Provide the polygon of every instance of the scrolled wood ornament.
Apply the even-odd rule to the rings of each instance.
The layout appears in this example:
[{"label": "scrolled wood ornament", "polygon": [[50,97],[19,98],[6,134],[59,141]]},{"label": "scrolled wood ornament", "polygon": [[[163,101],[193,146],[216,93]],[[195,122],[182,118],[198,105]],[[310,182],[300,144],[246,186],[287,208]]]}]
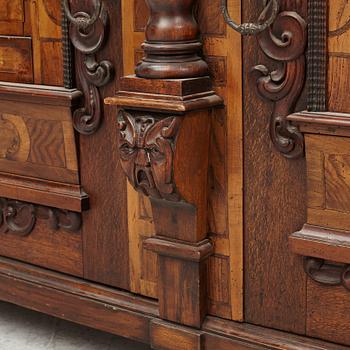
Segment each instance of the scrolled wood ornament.
[{"label": "scrolled wood ornament", "polygon": [[160,199],[165,199],[171,201],[179,201],[180,197],[177,191],[173,176],[173,166],[174,150],[177,133],[181,123],[180,117],[170,116],[164,116],[151,113],[120,110],[118,117],[118,121],[120,133],[119,138],[119,150],[122,167],[129,181],[136,190],[150,197]]},{"label": "scrolled wood ornament", "polygon": [[274,109],[271,117],[270,126],[270,131],[271,139],[277,150],[283,154],[286,158],[297,158],[303,156],[304,152],[304,138],[301,132],[287,120],[287,116],[293,113],[297,102],[303,90],[305,79],[305,53],[307,41],[307,25],[305,21],[298,13],[291,11],[280,12],[271,28],[257,35],[257,40],[264,54],[281,65],[276,70],[270,71],[265,65],[258,65],[253,68],[254,75],[257,79],[256,87],[259,94],[262,98],[274,103]]},{"label": "scrolled wood ornament", "polygon": [[11,234],[19,236],[27,236],[31,234],[34,229],[38,219],[47,220],[50,228],[55,231],[62,229],[69,232],[78,232],[82,223],[80,213],[73,212],[61,209],[42,206],[10,199],[0,198],[0,232],[2,233]]},{"label": "scrolled wood ornament", "polygon": [[67,17],[70,21],[70,25],[69,36],[73,45],[76,50],[76,67],[79,79],[85,98],[85,105],[74,112],[73,123],[76,130],[80,133],[86,135],[90,135],[97,131],[101,123],[103,110],[101,104],[99,88],[104,86],[113,80],[114,72],[114,68],[112,63],[107,60],[98,61],[96,55],[102,48],[105,42],[107,34],[109,20],[107,10],[100,0],[95,0],[95,11],[91,16],[85,12],[79,12],[71,14],[67,0],[65,0],[64,6]]},{"label": "scrolled wood ornament", "polygon": [[345,264],[335,263],[328,262],[323,259],[311,257],[304,257],[304,269],[308,276],[314,281],[323,285],[328,286],[342,286],[350,291],[350,265]]}]

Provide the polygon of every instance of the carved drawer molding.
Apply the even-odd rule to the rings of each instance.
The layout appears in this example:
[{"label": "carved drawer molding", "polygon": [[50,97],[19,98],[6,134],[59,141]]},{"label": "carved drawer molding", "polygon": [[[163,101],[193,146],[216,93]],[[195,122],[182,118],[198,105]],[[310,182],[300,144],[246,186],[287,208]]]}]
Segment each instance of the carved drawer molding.
[{"label": "carved drawer molding", "polygon": [[76,212],[80,212],[88,208],[88,196],[82,189],[80,185],[76,143],[72,121],[72,110],[77,106],[82,94],[77,90],[41,86],[1,83],[0,90],[0,197],[32,203]]}]

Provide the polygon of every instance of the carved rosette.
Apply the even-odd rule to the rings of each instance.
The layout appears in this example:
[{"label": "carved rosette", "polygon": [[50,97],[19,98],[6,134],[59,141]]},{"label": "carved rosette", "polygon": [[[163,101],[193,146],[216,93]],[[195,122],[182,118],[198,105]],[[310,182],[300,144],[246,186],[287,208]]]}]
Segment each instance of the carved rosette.
[{"label": "carved rosette", "polygon": [[81,226],[81,214],[61,209],[35,205],[30,203],[22,202],[15,200],[0,198],[0,232],[12,234],[20,236],[26,236],[32,233],[38,219],[42,219],[47,220],[51,229],[56,230],[62,229],[71,232],[78,232]]},{"label": "carved rosette", "polygon": [[98,0],[95,11],[99,11],[91,15],[81,11],[71,15],[68,8],[66,7],[67,16],[71,22],[69,30],[69,36],[75,49],[76,69],[81,87],[84,93],[85,101],[84,107],[79,108],[74,112],[73,121],[75,129],[80,133],[86,135],[90,135],[97,131],[101,123],[101,119],[103,112],[99,88],[104,86],[113,80],[114,72],[114,68],[111,62],[107,60],[98,61],[96,55],[103,47],[106,39],[108,28],[108,13],[104,5]]},{"label": "carved rosette", "polygon": [[288,115],[294,112],[296,104],[303,90],[305,79],[305,53],[307,41],[307,25],[305,21],[298,13],[290,11],[286,11],[280,13],[271,27],[258,35],[257,38],[259,45],[266,56],[280,64],[280,67],[275,70],[271,71],[264,65],[258,65],[253,68],[253,72],[257,75],[257,91],[262,98],[274,103],[274,109],[271,117],[270,128],[271,139],[276,148],[287,158],[297,158],[303,155],[304,151],[304,141],[302,133],[286,119]]},{"label": "carved rosette", "polygon": [[165,199],[171,201],[180,201],[180,196],[175,185],[173,173],[173,167],[174,153],[177,135],[181,122],[181,118],[173,116],[166,116],[154,113],[141,112],[121,110],[118,116],[118,120],[120,133],[119,140],[119,149],[122,167],[129,181],[136,190],[150,197],[160,199]]},{"label": "carved rosette", "polygon": [[331,263],[327,262],[323,259],[310,257],[306,257],[304,260],[304,267],[305,271],[310,278],[315,281],[323,285],[330,286],[342,286],[350,291],[350,265],[346,264],[335,263]]}]

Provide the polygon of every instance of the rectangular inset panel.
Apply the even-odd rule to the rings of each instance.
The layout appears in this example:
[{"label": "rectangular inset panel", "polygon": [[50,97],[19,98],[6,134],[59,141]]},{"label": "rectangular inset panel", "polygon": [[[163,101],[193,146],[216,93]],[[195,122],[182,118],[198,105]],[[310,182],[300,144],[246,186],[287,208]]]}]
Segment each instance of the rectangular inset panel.
[{"label": "rectangular inset panel", "polygon": [[330,136],[306,135],[306,149],[308,164],[308,223],[314,225],[327,227],[335,229],[350,230],[350,138]]},{"label": "rectangular inset panel", "polygon": [[1,1],[0,12],[0,21],[7,21],[11,22],[12,21],[23,22],[24,20],[24,11],[23,0],[3,0]]},{"label": "rectangular inset panel", "polygon": [[0,81],[31,83],[33,82],[33,64],[31,42],[31,38],[18,37],[10,36],[12,37],[4,36],[0,36]]}]

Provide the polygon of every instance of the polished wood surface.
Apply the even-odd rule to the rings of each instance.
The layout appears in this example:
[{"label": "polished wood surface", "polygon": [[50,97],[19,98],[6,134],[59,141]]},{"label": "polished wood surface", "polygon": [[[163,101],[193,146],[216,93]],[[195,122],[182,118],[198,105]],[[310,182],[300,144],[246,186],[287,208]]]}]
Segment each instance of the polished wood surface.
[{"label": "polished wood surface", "polygon": [[[0,267],[0,299],[18,304],[147,343],[156,349],[236,349],[323,350],[343,349],[350,345],[349,332],[350,263],[349,254],[350,118],[348,112],[348,6],[337,0],[330,4],[328,15],[321,1],[280,0],[280,9],[272,27],[254,37],[244,38],[227,26],[222,15],[222,0],[111,0],[105,1],[93,0],[68,0],[69,7],[79,23],[63,21],[63,41],[71,39],[75,58],[62,51],[61,2],[48,0],[2,0],[7,3],[0,11],[0,80],[7,80],[0,84]],[[236,22],[262,21],[271,11],[271,2],[262,15],[263,4],[257,0],[227,0],[228,11]],[[83,28],[82,17],[89,18],[100,8],[95,24]],[[327,41],[329,54],[327,66],[322,59]],[[319,103],[327,95],[329,110]],[[329,26],[327,39],[324,30],[326,21]],[[327,72],[328,86],[321,82]]]},{"label": "polished wood surface", "polygon": [[[243,179],[242,160],[242,92],[241,81],[242,75],[241,58],[241,39],[239,35],[227,30],[220,14],[219,1],[200,1],[196,14],[203,39],[205,59],[208,63],[214,90],[226,100],[226,108],[215,110],[212,116],[211,127],[209,189],[208,218],[211,238],[215,243],[215,253],[210,259],[209,270],[210,281],[209,285],[210,312],[215,315],[240,320],[243,316],[243,201],[242,183]],[[144,254],[141,243],[145,236],[150,236],[154,231],[149,201],[129,187],[128,192],[129,233],[131,272],[131,283],[135,292],[154,296],[155,274],[145,274],[143,266],[154,266],[155,258],[152,254]],[[143,31],[147,22],[147,7],[144,0],[123,2],[123,38],[124,70],[126,74],[132,74],[135,66],[142,57],[141,44],[144,40]],[[229,2],[229,7],[236,19],[240,18],[241,3],[237,0]],[[238,64],[229,64],[232,60]],[[155,87],[153,80],[150,85]]]},{"label": "polished wood surface", "polygon": [[[252,349],[293,350],[346,350],[348,347],[294,335],[248,324],[232,322],[214,317],[207,317],[202,329],[196,330],[171,323],[159,319],[156,302],[127,293],[75,278],[1,258],[0,263],[0,299],[10,302],[38,311],[115,334],[144,343],[156,345],[161,349],[173,349],[175,344],[176,349],[195,349],[212,350],[213,348],[221,350],[232,349],[248,350]],[[173,336],[177,344],[169,343]],[[31,296],[32,292],[37,296],[34,300]]]},{"label": "polished wood surface", "polygon": [[[244,289],[245,299],[245,320],[250,323],[297,333],[305,334],[306,292],[306,277],[299,257],[288,251],[288,234],[299,230],[306,221],[306,163],[303,158],[295,160],[287,160],[278,152],[274,149],[267,129],[274,104],[261,101],[254,88],[257,81],[249,73],[256,64],[264,64],[268,67],[274,67],[274,62],[265,57],[258,47],[254,38],[245,38],[244,43],[244,70],[246,74],[244,78],[244,128],[245,132],[244,147],[245,235],[245,285]],[[258,1],[243,2],[244,12],[243,18],[246,23],[252,18],[258,18],[262,3]],[[290,0],[280,1],[281,11],[291,9],[306,18],[307,2],[297,2]],[[305,98],[303,95],[295,110],[301,110],[305,108]]]}]

